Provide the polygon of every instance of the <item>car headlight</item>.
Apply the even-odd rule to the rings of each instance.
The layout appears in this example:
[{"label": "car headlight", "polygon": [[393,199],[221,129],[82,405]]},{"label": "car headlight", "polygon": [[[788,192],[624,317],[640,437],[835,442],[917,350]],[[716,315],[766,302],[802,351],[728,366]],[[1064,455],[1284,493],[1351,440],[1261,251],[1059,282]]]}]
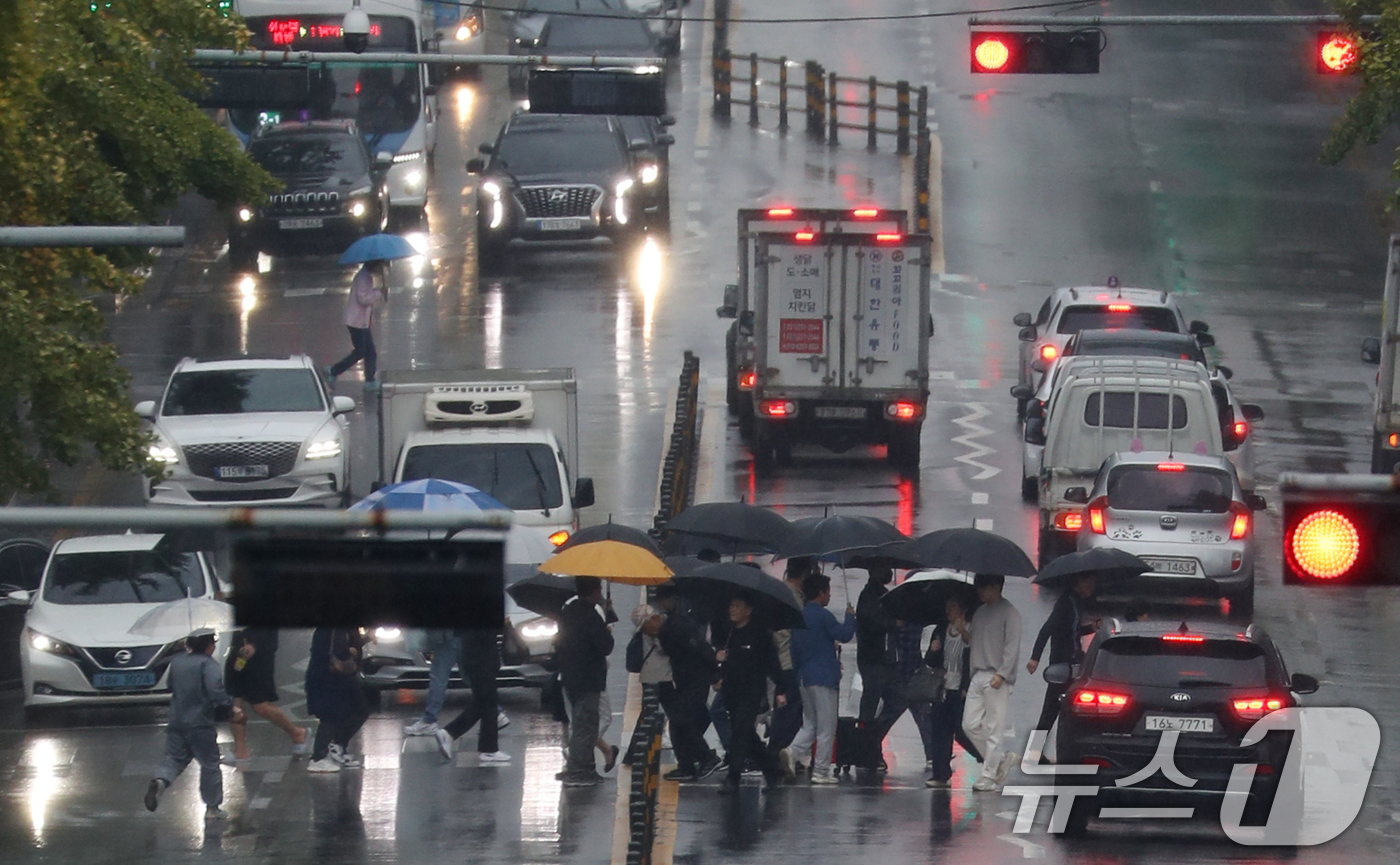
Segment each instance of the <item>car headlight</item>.
[{"label": "car headlight", "polygon": [[239,221],[243,223],[248,223],[254,218],[254,212],[250,207],[239,207],[236,214]]},{"label": "car headlight", "polygon": [[495,181],[486,181],[481,184],[481,189],[491,197],[489,228],[498,229],[504,221],[505,210],[501,187]]},{"label": "car headlight", "polygon": [[423,179],[423,175],[422,171],[415,169],[408,172],[404,178],[404,182],[407,187],[415,187],[422,183]]},{"label": "car headlight", "polygon": [[394,642],[402,640],[403,636],[402,630],[398,627],[387,626],[383,627],[378,627],[374,629],[373,636],[376,642]]},{"label": "car headlight", "polygon": [[482,190],[496,199],[500,199],[502,191],[500,185],[493,181],[486,181],[481,184]]},{"label": "car headlight", "polygon": [[158,441],[151,444],[148,449],[148,456],[154,461],[169,465],[175,464],[179,462],[179,455],[174,447],[162,441]]},{"label": "car headlight", "polygon": [[642,183],[648,185],[654,183],[659,177],[659,166],[655,164],[647,164],[642,166],[640,173],[640,178]]},{"label": "car headlight", "polygon": [[629,178],[625,178],[616,184],[615,192],[618,197],[625,195],[632,187],[634,183],[633,179]]},{"label": "car headlight", "polygon": [[77,657],[77,651],[74,647],[66,643],[31,629],[27,629],[26,634],[28,645],[35,650],[51,654]]},{"label": "car headlight", "polygon": [[400,164],[421,159],[423,155],[423,151],[406,151],[395,154],[393,158],[393,164]]},{"label": "car headlight", "polygon": [[363,217],[368,211],[367,204],[361,200],[357,200],[350,203],[349,211],[351,216],[357,218]]},{"label": "car headlight", "polygon": [[615,188],[614,216],[618,224],[626,226],[630,217],[625,196],[635,183],[630,177],[618,182]]},{"label": "car headlight", "polygon": [[310,460],[328,458],[339,456],[342,451],[340,438],[337,436],[330,438],[312,442],[307,448],[306,459]]},{"label": "car headlight", "polygon": [[552,638],[558,634],[559,628],[558,623],[550,619],[542,617],[530,620],[520,626],[519,631],[521,637],[527,640],[539,640]]},{"label": "car headlight", "polygon": [[480,29],[480,23],[476,17],[472,16],[463,21],[456,32],[456,39],[459,41],[466,41],[476,34]]}]

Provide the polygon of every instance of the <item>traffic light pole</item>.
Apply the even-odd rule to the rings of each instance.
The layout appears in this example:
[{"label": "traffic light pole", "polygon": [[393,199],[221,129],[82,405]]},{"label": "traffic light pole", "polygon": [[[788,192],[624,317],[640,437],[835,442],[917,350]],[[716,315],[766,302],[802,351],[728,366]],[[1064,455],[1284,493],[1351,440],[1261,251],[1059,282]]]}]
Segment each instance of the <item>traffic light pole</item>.
[{"label": "traffic light pole", "polygon": [[[1111,26],[1315,26],[1338,27],[1348,25],[1348,21],[1337,15],[1149,15],[1137,16],[1125,15],[1121,16],[975,16],[968,19],[969,26],[1021,27],[1058,27],[1097,28]],[[1380,16],[1366,14],[1359,19],[1361,24],[1374,24],[1380,20]]]},{"label": "traffic light pole", "polygon": [[466,530],[507,531],[512,524],[512,512],[508,510],[471,511],[345,510],[323,510],[279,508],[84,507],[2,507],[0,511],[0,527],[15,528],[137,529],[160,531],[194,529],[238,531],[284,529],[330,531],[369,530],[373,531],[422,530],[457,531]]},{"label": "traffic light pole", "polygon": [[37,248],[125,246],[152,247],[181,247],[185,241],[185,228],[180,226],[0,226],[0,247]]}]

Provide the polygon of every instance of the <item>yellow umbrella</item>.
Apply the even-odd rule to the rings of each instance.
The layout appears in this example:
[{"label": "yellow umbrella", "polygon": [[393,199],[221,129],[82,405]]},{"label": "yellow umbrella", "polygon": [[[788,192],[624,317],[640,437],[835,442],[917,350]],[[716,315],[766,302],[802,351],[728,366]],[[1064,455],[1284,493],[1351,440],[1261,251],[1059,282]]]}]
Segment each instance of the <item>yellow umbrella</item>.
[{"label": "yellow umbrella", "polygon": [[660,558],[649,551],[630,543],[614,540],[601,540],[580,544],[560,551],[539,566],[539,571],[564,576],[588,576],[608,581],[632,585],[655,585],[669,580],[674,574]]}]

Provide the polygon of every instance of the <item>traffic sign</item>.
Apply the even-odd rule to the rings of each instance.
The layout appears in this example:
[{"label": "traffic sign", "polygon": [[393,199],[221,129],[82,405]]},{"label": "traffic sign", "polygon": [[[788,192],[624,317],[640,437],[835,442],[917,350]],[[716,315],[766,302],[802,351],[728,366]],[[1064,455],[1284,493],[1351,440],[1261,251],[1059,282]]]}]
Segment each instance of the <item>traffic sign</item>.
[{"label": "traffic sign", "polygon": [[1082,74],[1099,72],[1099,56],[1104,46],[1103,33],[1095,28],[1069,31],[1038,30],[1032,31],[975,31],[971,33],[971,72],[976,73],[1005,74]]}]

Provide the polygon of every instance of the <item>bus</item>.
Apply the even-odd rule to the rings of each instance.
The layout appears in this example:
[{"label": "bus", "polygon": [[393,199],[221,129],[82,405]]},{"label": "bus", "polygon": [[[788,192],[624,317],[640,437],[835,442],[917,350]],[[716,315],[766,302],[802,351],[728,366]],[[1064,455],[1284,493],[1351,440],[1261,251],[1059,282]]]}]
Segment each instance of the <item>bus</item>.
[{"label": "bus", "polygon": [[[423,217],[436,129],[436,87],[429,85],[426,65],[391,65],[367,63],[359,66],[338,64],[312,67],[310,107],[292,111],[237,108],[226,112],[231,131],[245,142],[261,124],[295,120],[354,119],[372,156],[386,151],[394,156],[387,177],[392,220],[396,224],[415,224]],[[252,48],[274,51],[344,52],[342,21],[351,7],[349,0],[234,0],[234,8],[250,29]],[[371,19],[368,52],[421,52],[423,19],[421,0],[361,0],[360,7]]]}]

